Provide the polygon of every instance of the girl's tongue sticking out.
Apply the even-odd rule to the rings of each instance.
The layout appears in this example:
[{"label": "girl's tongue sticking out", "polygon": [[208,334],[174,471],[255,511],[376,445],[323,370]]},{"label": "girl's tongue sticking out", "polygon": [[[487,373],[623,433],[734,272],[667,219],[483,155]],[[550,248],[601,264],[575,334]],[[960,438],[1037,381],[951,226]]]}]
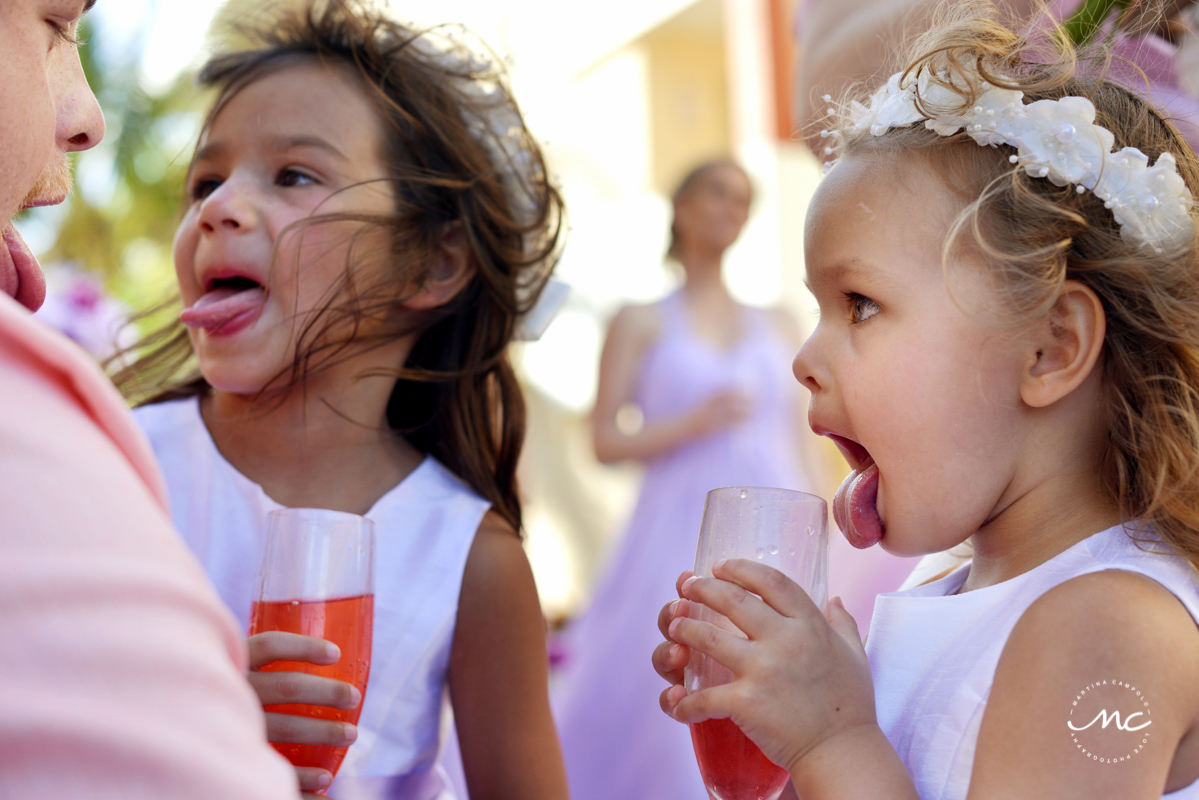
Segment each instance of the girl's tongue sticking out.
[{"label": "girl's tongue sticking out", "polygon": [[882,537],[882,524],[876,508],[879,476],[878,467],[871,458],[867,458],[843,481],[834,498],[833,507],[835,521],[851,545],[860,549],[865,549],[879,542]]},{"label": "girl's tongue sticking out", "polygon": [[256,319],[261,310],[265,296],[263,287],[248,279],[239,279],[234,281],[216,283],[190,307],[183,310],[179,319],[186,325],[205,329],[210,334],[230,334],[245,327]]}]

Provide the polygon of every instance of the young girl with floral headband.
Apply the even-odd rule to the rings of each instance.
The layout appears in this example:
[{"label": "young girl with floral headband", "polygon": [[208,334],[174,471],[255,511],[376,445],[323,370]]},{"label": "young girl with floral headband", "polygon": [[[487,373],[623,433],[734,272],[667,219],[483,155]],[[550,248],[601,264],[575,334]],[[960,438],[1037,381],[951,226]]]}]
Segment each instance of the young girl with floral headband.
[{"label": "young girl with floral headband", "polygon": [[[1134,94],[1078,67],[1070,55],[1038,64],[1024,42],[976,5],[961,5],[915,44],[904,68],[867,101],[846,103],[826,140],[836,161],[813,200],[806,227],[807,280],[820,305],[820,324],[794,360],[794,373],[811,391],[810,424],[836,442],[854,470],[833,501],[837,521],[852,543],[917,556],[972,542],[972,562],[939,580],[878,598],[866,647],[836,598],[824,614],[791,580],[755,561],[717,563],[713,576],[681,576],[678,599],[662,610],[654,666],[675,685],[694,648],[732,669],[732,683],[690,693],[678,684],[662,694],[662,707],[682,723],[729,717],[777,764],[787,768],[799,797],[948,800],[1006,798],[1199,798],[1199,405],[1199,278],[1194,195],[1199,186],[1199,160],[1161,113]],[[731,635],[687,616],[694,601],[728,616],[746,636]]]},{"label": "young girl with floral headband", "polygon": [[[176,525],[244,627],[249,619],[268,512],[283,507],[313,507],[365,514],[376,527],[373,653],[365,699],[349,684],[299,673],[251,671],[250,681],[263,704],[298,703],[362,710],[358,726],[276,713],[266,714],[269,740],[351,747],[332,787],[327,770],[297,768],[301,788],[348,800],[362,797],[451,798],[448,777],[436,766],[451,700],[471,797],[563,799],[567,786],[548,704],[545,632],[535,587],[520,541],[521,509],[514,478],[524,430],[524,405],[506,349],[512,338],[524,334],[559,250],[562,205],[497,67],[453,36],[412,30],[354,0],[284,4],[250,27],[239,25],[245,48],[213,58],[200,78],[217,92],[189,170],[185,208],[173,247],[183,313],[119,380],[131,395],[152,399],[135,412],[163,467]],[[320,639],[264,633],[248,641],[253,669],[277,660],[329,664],[338,659]]]}]

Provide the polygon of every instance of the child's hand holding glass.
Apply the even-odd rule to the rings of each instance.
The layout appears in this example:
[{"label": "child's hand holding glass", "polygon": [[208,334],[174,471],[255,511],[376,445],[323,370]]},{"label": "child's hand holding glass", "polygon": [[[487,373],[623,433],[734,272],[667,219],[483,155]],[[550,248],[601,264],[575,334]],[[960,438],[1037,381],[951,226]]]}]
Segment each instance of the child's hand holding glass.
[{"label": "child's hand holding glass", "polygon": [[[302,704],[345,710],[357,708],[363,699],[360,691],[350,683],[300,672],[260,672],[260,668],[277,661],[304,662],[322,666],[332,665],[339,661],[341,654],[336,644],[318,638],[281,631],[267,631],[248,637],[250,671],[248,680],[263,705]],[[266,712],[267,740],[271,742],[346,747],[355,741],[358,729],[353,724],[296,715]],[[310,767],[295,767],[301,790],[308,792],[324,791],[332,784],[333,775],[327,770]]]},{"label": "child's hand holding glass", "polygon": [[[827,619],[797,583],[775,569],[750,560],[736,559],[716,563],[713,579],[681,574],[677,588],[681,598],[663,607],[658,624],[667,640],[654,651],[653,662],[658,673],[672,684],[661,696],[662,709],[680,722],[693,723],[712,718],[731,718],[771,761],[787,768],[802,797],[809,797],[804,785],[810,777],[819,786],[818,775],[832,772],[861,775],[862,791],[878,789],[877,796],[898,797],[916,796],[902,764],[877,725],[870,669],[856,624],[837,598],[830,601]],[[681,679],[692,647],[732,670],[733,682],[687,694]],[[687,616],[691,600],[728,617],[749,639],[744,639]]]}]

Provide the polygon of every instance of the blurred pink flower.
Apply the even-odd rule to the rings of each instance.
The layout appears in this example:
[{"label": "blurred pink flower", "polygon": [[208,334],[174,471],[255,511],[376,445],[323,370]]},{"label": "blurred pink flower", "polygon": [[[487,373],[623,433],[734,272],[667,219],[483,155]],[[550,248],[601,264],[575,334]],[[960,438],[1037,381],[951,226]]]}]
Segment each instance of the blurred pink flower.
[{"label": "blurred pink flower", "polygon": [[131,344],[137,334],[130,325],[128,309],[119,301],[107,293],[98,278],[81,270],[73,262],[46,266],[47,286],[47,298],[35,317],[72,339],[97,360],[102,361]]}]

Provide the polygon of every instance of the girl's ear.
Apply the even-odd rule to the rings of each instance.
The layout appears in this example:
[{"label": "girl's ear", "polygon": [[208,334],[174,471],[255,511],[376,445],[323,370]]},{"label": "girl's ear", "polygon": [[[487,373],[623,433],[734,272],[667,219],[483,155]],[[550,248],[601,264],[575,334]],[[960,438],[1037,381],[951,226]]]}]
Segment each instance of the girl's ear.
[{"label": "girl's ear", "polygon": [[461,292],[475,275],[476,269],[461,220],[446,224],[440,235],[438,261],[430,271],[418,291],[402,303],[404,307],[416,310],[432,309],[446,304]]},{"label": "girl's ear", "polygon": [[1046,319],[1036,327],[1029,346],[1028,365],[1022,377],[1020,388],[1021,399],[1034,409],[1047,407],[1070,394],[1091,374],[1101,355],[1105,338],[1106,318],[1102,303],[1094,291],[1080,282],[1070,280],[1065,282],[1060,296]]}]

